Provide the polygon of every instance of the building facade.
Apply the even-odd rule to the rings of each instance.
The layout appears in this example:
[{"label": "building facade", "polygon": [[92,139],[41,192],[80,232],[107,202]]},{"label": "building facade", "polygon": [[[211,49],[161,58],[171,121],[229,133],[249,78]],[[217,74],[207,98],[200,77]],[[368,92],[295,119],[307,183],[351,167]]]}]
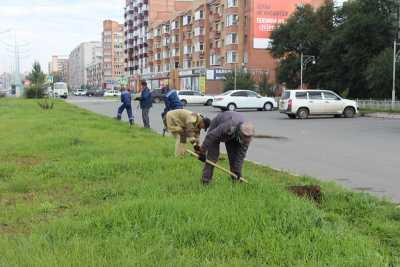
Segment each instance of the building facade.
[{"label": "building facade", "polygon": [[87,87],[92,88],[97,88],[95,89],[102,88],[103,88],[104,83],[103,72],[103,62],[99,61],[99,62],[90,65],[86,68],[87,76]]},{"label": "building facade", "polygon": [[117,82],[120,77],[125,76],[125,57],[124,50],[125,46],[124,37],[124,26],[115,21],[105,20],[103,23],[102,44],[103,46],[103,83],[104,81],[103,87],[105,88],[112,89]]},{"label": "building facade", "polygon": [[86,42],[82,43],[71,52],[68,59],[69,65],[69,75],[68,83],[71,89],[75,89],[80,88],[88,85],[88,81],[87,68],[90,66],[102,61],[103,52],[102,51],[102,46],[101,42],[94,41],[90,42]]},{"label": "building facade", "polygon": [[[134,37],[130,47],[129,22],[128,23],[128,69],[131,76],[137,75],[140,79],[147,80],[153,89],[162,87],[166,83],[175,88],[199,91],[212,94],[220,93],[223,88],[223,82],[225,74],[239,69],[252,74],[255,80],[259,81],[263,75],[267,75],[270,82],[274,82],[277,62],[267,50],[271,44],[270,36],[272,31],[289,17],[295,10],[297,5],[307,3],[317,7],[323,4],[325,0],[301,0],[279,1],[253,0],[199,0],[193,2],[191,8],[181,12],[176,12],[167,19],[159,20],[150,20],[143,43],[138,36],[138,47]],[[131,50],[133,54],[129,54]]]},{"label": "building facade", "polygon": [[147,35],[150,23],[157,23],[169,19],[176,12],[187,10],[192,8],[193,0],[126,0],[125,13],[125,57],[125,69],[127,74],[130,78],[130,86],[134,88],[138,88],[138,82],[148,65],[148,53],[147,55],[148,44]]},{"label": "building facade", "polygon": [[64,56],[54,55],[49,63],[48,69],[48,73],[51,74],[57,74],[59,77],[61,81],[66,82],[68,81],[68,74],[69,70],[68,61],[68,56]]}]

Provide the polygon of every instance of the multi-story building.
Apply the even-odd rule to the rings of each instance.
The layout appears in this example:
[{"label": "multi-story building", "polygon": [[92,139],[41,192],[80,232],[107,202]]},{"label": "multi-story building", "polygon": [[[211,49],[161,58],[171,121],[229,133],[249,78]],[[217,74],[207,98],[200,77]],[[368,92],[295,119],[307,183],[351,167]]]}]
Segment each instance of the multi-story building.
[{"label": "multi-story building", "polygon": [[275,78],[275,70],[277,62],[267,50],[271,45],[270,34],[279,24],[284,22],[295,9],[297,4],[309,3],[316,7],[323,4],[324,0],[294,0],[283,3],[279,1],[268,3],[263,0],[199,0],[194,2],[192,8],[176,14],[168,19],[158,22],[152,22],[147,32],[146,52],[147,58],[143,65],[135,65],[135,69],[142,79],[149,80],[153,88],[157,88],[167,83],[178,89],[187,89],[201,91],[209,93],[219,93],[223,87],[223,80],[226,73],[241,69],[252,74],[257,82],[263,74],[267,74],[272,83]]},{"label": "multi-story building", "polygon": [[79,88],[82,86],[87,86],[88,84],[87,68],[91,65],[95,64],[102,61],[102,46],[101,42],[94,41],[90,42],[86,42],[82,43],[71,52],[68,59],[69,65],[69,75],[68,83],[70,88],[74,89]]},{"label": "multi-story building", "polygon": [[118,78],[125,76],[125,72],[124,37],[124,26],[115,21],[106,20],[103,22],[102,45],[103,43],[103,79],[105,88],[112,89],[115,84],[117,84]]},{"label": "multi-story building", "polygon": [[95,63],[90,65],[86,68],[87,74],[87,86],[90,88],[103,88],[104,83],[103,70],[103,62],[99,61]]},{"label": "multi-story building", "polygon": [[52,60],[49,62],[48,71],[49,74],[57,74],[61,80],[65,82],[68,81],[68,56],[64,56],[54,55],[53,57],[52,55]]},{"label": "multi-story building", "polygon": [[149,25],[151,23],[157,23],[168,19],[176,12],[190,9],[194,0],[126,0],[125,13],[125,44],[126,66],[125,70],[130,77],[130,81],[131,87],[137,87],[137,82],[148,66],[148,55],[147,51],[148,47],[148,42],[147,38]]}]

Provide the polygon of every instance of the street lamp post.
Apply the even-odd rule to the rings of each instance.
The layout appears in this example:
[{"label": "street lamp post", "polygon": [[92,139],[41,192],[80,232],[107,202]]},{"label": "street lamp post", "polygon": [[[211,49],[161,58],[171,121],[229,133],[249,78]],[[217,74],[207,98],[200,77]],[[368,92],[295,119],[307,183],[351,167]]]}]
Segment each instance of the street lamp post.
[{"label": "street lamp post", "polygon": [[400,43],[397,43],[397,41],[394,41],[394,45],[393,62],[393,79],[392,96],[392,108],[393,110],[395,106],[396,96],[396,63],[400,61],[400,51],[397,51],[397,47],[399,46],[400,48]]},{"label": "street lamp post", "polygon": [[234,90],[237,90],[237,64],[235,64],[234,67]]},{"label": "street lamp post", "polygon": [[306,67],[308,63],[316,64],[316,57],[311,55],[304,55],[302,51],[301,56],[301,81],[300,88],[302,91],[303,87],[303,72]]}]

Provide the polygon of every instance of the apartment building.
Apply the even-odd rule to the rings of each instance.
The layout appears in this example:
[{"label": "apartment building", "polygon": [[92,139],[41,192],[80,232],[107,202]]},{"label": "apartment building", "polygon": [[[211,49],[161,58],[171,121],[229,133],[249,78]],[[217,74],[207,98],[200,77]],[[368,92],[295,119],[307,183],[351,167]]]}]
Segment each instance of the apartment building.
[{"label": "apartment building", "polygon": [[242,69],[252,74],[256,81],[260,80],[263,74],[267,74],[272,83],[275,79],[276,61],[267,50],[271,43],[270,34],[279,24],[284,22],[295,9],[296,5],[308,3],[316,7],[323,4],[324,0],[302,0],[280,1],[250,0],[200,0],[194,2],[191,9],[177,13],[168,19],[157,22],[151,23],[147,31],[146,54],[146,60],[143,65],[136,65],[141,79],[148,80],[153,88],[158,88],[167,83],[178,89],[186,89],[212,93],[220,93],[223,87],[223,80],[226,73]]},{"label": "apartment building", "polygon": [[[124,26],[115,21],[109,20],[105,20],[103,23],[102,41],[103,51],[103,59],[102,66],[104,87],[111,90],[121,76],[125,76],[125,53],[124,55],[125,45]],[[95,66],[92,66],[91,70],[93,71],[99,69]]]},{"label": "apartment building", "polygon": [[103,62],[101,61],[99,61],[95,63],[90,65],[86,68],[87,76],[87,86],[90,88],[103,88],[104,84],[103,69]]},{"label": "apartment building", "polygon": [[54,55],[48,65],[48,73],[51,74],[55,74],[59,75],[60,79],[65,82],[68,81],[68,56],[66,56]]},{"label": "apartment building", "polygon": [[176,12],[187,10],[192,8],[193,0],[126,0],[125,13],[125,57],[125,70],[130,78],[130,85],[134,88],[138,88],[138,82],[148,65],[148,55],[147,51],[148,47],[148,43],[147,36],[150,23],[158,23],[171,17]]},{"label": "apartment building", "polygon": [[94,41],[90,42],[86,42],[82,43],[71,52],[68,59],[69,65],[68,67],[69,71],[68,85],[73,89],[79,88],[82,86],[88,86],[88,81],[87,68],[91,65],[95,64],[102,61],[102,46],[101,42]]}]

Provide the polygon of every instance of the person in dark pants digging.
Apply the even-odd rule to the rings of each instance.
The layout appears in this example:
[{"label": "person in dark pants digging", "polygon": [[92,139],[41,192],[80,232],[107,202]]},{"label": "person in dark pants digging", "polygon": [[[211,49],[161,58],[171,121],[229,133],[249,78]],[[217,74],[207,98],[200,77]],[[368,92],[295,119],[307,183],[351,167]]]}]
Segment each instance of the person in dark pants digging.
[{"label": "person in dark pants digging", "polygon": [[125,89],[124,88],[121,94],[121,100],[122,104],[118,109],[118,113],[116,118],[117,120],[121,120],[122,114],[125,109],[126,109],[128,116],[130,127],[134,123],[134,119],[132,114],[131,97],[131,91],[129,87],[127,90]]},{"label": "person in dark pants digging", "polygon": [[[242,166],[250,143],[255,133],[255,129],[252,123],[246,121],[242,115],[236,112],[223,112],[216,116],[211,122],[208,132],[202,145],[195,148],[196,152],[200,161],[206,162],[206,159],[216,163],[218,161],[220,152],[220,143],[224,141],[227,150],[231,172],[237,175],[237,177],[232,177],[233,181],[239,180],[242,174]],[[214,167],[206,163],[203,170],[202,182],[206,185],[212,180]]]},{"label": "person in dark pants digging", "polygon": [[142,82],[141,84],[142,88],[140,99],[140,107],[142,110],[142,118],[144,126],[144,128],[150,128],[150,124],[149,113],[151,106],[152,108],[152,103],[153,101],[152,96],[150,90],[147,86],[147,82],[143,81]]}]

